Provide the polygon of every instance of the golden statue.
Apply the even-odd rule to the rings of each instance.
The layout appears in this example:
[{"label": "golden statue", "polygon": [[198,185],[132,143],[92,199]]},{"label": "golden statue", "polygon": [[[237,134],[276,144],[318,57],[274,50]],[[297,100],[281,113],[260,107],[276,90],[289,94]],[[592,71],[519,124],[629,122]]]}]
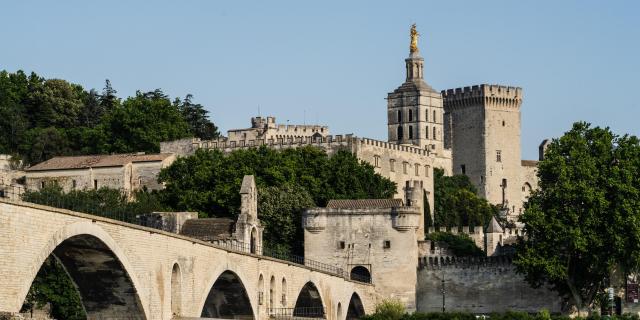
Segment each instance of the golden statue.
[{"label": "golden statue", "polygon": [[420,34],[417,32],[416,27],[416,23],[412,24],[410,31],[411,40],[410,45],[410,53],[418,52],[419,51],[418,46],[418,38]]}]

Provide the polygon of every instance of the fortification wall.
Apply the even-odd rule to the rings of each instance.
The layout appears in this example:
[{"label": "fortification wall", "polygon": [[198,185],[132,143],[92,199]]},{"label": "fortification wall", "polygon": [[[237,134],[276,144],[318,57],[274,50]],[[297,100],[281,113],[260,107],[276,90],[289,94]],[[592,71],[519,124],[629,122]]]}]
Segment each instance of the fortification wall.
[{"label": "fortification wall", "polygon": [[553,313],[561,311],[561,298],[555,293],[546,288],[533,289],[524,280],[523,276],[516,273],[515,268],[509,257],[465,258],[437,257],[419,258],[417,286],[417,310],[421,312],[437,312],[442,310],[443,304],[442,282],[444,278],[444,287],[445,307],[446,311],[464,311],[479,314],[484,314],[494,312],[514,311],[537,312],[542,309],[546,309]]}]

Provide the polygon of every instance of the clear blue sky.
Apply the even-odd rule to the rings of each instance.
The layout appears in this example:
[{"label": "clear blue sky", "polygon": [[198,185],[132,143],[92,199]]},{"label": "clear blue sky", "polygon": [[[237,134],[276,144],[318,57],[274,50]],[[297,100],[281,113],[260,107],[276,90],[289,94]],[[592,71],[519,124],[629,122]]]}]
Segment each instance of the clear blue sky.
[{"label": "clear blue sky", "polygon": [[557,136],[569,129],[572,122],[582,119],[601,126],[609,126],[616,132],[638,135],[639,99],[632,94],[640,93],[640,1],[334,1],[153,1],[4,1],[0,6],[0,69],[34,71],[48,78],[62,78],[90,88],[101,89],[108,77],[121,97],[131,95],[137,90],[162,89],[173,97],[193,93],[196,101],[208,107],[215,123],[223,130],[247,126],[260,107],[262,115],[274,115],[281,122],[328,124],[333,134],[348,133],[386,140],[386,94],[404,81],[404,59],[408,53],[408,28],[414,21],[422,35],[420,45],[425,62],[425,79],[438,90],[482,83],[494,83],[524,87],[525,97],[522,110],[522,137],[524,158],[536,158],[538,143],[545,137]]}]

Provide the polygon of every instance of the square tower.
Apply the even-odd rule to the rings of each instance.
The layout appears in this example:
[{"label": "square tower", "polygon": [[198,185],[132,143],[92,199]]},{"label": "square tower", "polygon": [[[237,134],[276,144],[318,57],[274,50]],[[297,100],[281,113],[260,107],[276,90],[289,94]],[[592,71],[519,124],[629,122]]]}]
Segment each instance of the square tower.
[{"label": "square tower", "polygon": [[403,84],[388,95],[387,100],[388,122],[388,139],[389,143],[414,145],[433,153],[442,154],[443,146],[443,110],[442,96],[423,80],[423,69],[424,59],[420,56],[417,44],[418,33],[413,25],[411,32],[412,40],[410,48],[410,56],[405,60],[406,66],[406,78]]},{"label": "square tower", "polygon": [[452,144],[453,174],[466,174],[477,188],[479,194],[493,204],[501,205],[508,215],[518,214],[522,205],[521,196],[521,124],[520,109],[523,97],[522,88],[483,84],[479,85],[442,91],[445,114],[445,132],[447,144]]}]

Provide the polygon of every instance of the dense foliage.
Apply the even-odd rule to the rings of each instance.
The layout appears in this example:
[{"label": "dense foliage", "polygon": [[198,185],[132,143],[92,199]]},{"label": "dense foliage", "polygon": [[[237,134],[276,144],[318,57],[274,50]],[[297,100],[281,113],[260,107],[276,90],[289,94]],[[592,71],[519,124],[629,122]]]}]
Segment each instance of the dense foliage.
[{"label": "dense foliage", "polygon": [[176,98],[173,102],[159,89],[149,92],[137,92],[135,96],[120,100],[108,79],[103,91],[85,90],[82,86],[57,79],[45,79],[34,73],[27,75],[21,71],[10,73],[6,71],[0,71],[0,154],[11,154],[24,160],[25,164],[37,163],[58,155],[98,154],[132,152],[159,152],[159,141],[169,140],[193,136],[204,138],[218,137],[217,127],[208,119],[207,112],[202,105],[193,103],[191,94],[184,99]]},{"label": "dense foliage", "polygon": [[444,176],[444,170],[438,168],[434,168],[434,209],[435,213],[434,218],[434,225],[447,227],[458,226],[478,226],[482,227],[490,221],[491,217],[498,215],[498,208],[488,203],[486,199],[479,197],[476,189],[466,175],[462,175]]},{"label": "dense foliage", "polygon": [[59,208],[67,209],[106,217],[129,222],[133,222],[137,221],[136,215],[158,211],[167,211],[169,207],[161,203],[155,194],[148,193],[143,191],[136,192],[133,196],[134,202],[118,190],[103,188],[96,190],[74,190],[66,193],[58,186],[54,185],[50,185],[38,191],[27,191],[23,196],[23,200],[34,203],[53,206]]},{"label": "dense foliage", "polygon": [[55,258],[50,256],[43,264],[33,282],[23,305],[21,312],[30,312],[35,309],[42,309],[48,302],[50,309],[50,315],[56,319],[62,319],[75,320],[86,319],[86,315],[82,306],[80,296],[71,280],[60,264]]},{"label": "dense foliage", "polygon": [[313,199],[307,190],[302,187],[295,185],[286,185],[282,186],[271,186],[259,188],[258,211],[260,214],[260,220],[264,228],[263,237],[264,245],[283,254],[294,252],[299,253],[304,251],[302,243],[304,237],[302,228],[298,227],[302,220],[301,210],[315,206]]},{"label": "dense foliage", "polygon": [[331,199],[389,198],[394,195],[396,188],[393,182],[375,173],[372,166],[358,160],[351,152],[339,151],[330,157],[321,149],[310,146],[279,151],[263,147],[243,150],[237,150],[225,155],[218,150],[198,150],[193,156],[181,158],[160,173],[160,181],[165,183],[166,188],[158,193],[162,201],[177,210],[196,211],[207,217],[234,217],[239,213],[240,197],[238,192],[244,175],[254,175],[260,191],[259,202],[261,219],[265,224],[265,243],[287,250],[292,249],[297,254],[302,254],[302,247],[298,245],[303,241],[301,225],[301,210],[308,207],[323,206]]},{"label": "dense foliage", "polygon": [[159,193],[164,202],[171,204],[178,210],[198,211],[205,216],[224,216],[233,217],[238,214],[240,199],[238,192],[244,175],[254,175],[258,187],[292,185],[302,186],[309,194],[316,205],[323,206],[331,199],[391,198],[395,192],[395,183],[375,173],[372,166],[359,160],[350,152],[340,151],[330,157],[321,149],[310,146],[278,151],[264,147],[233,151],[226,155],[218,150],[199,150],[192,156],[178,159],[169,167],[161,171],[160,180],[167,187]]},{"label": "dense foliage", "polygon": [[638,138],[626,135],[620,136],[613,133],[607,128],[592,127],[586,123],[575,123],[570,131],[550,144],[543,159],[538,166],[539,190],[533,192],[520,219],[525,225],[526,237],[518,244],[515,262],[520,272],[524,273],[528,282],[534,286],[549,284],[579,310],[592,306],[595,298],[608,282],[608,277],[614,269],[622,274],[638,271],[640,260],[640,144]]},{"label": "dense foliage", "polygon": [[469,256],[485,256],[484,251],[478,247],[472,239],[466,234],[458,233],[460,234],[454,234],[447,232],[435,232],[433,233],[427,234],[426,239],[431,240],[437,242],[441,246],[448,248],[454,255],[462,257]]}]

